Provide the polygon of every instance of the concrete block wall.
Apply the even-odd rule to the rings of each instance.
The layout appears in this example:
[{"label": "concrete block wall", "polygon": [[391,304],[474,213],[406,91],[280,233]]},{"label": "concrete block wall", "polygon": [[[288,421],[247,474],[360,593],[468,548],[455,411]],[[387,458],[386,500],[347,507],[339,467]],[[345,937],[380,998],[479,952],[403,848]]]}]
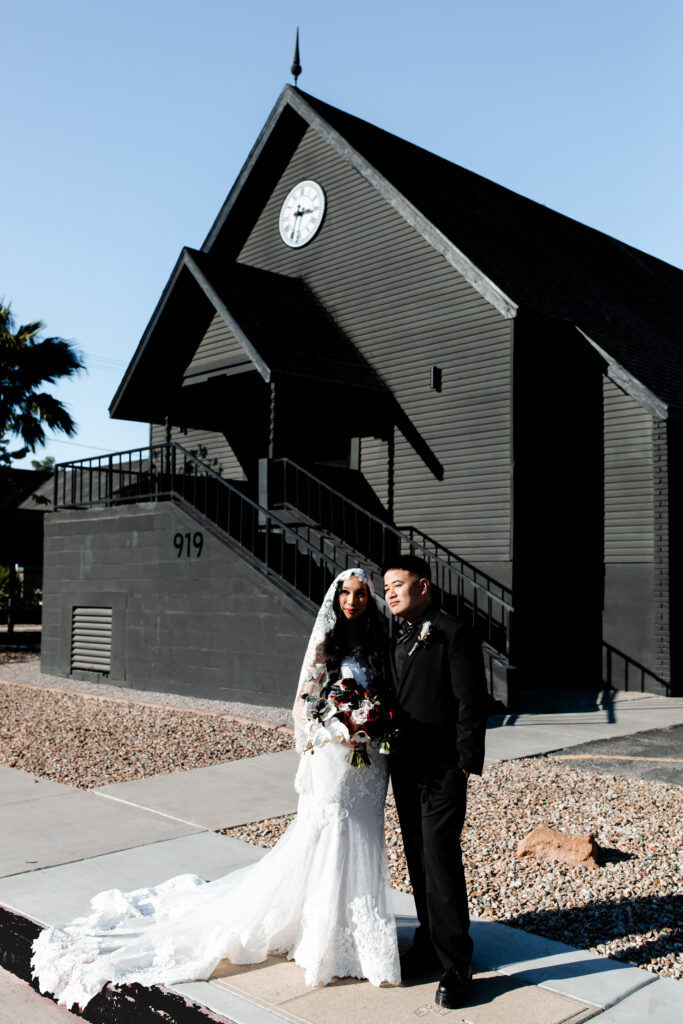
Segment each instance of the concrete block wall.
[{"label": "concrete block wall", "polygon": [[292,706],[301,665],[313,617],[229,546],[172,503],[151,503],[107,509],[60,512],[45,517],[45,553],[43,595],[43,636],[41,662],[43,672],[64,676],[71,674],[71,626],[73,607],[102,605],[112,607],[112,663],[109,677],[82,671],[72,675],[137,688],[284,707]]}]

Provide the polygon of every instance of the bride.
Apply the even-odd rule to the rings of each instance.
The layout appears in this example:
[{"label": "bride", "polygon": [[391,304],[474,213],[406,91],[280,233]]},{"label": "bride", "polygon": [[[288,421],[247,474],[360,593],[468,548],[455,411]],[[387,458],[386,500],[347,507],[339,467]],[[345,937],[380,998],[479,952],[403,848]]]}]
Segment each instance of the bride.
[{"label": "bride", "polygon": [[400,983],[400,972],[395,923],[389,904],[388,873],[384,843],[383,816],[388,777],[387,760],[371,747],[371,765],[352,768],[349,760],[354,743],[320,743],[319,724],[307,718],[302,694],[325,696],[326,688],[343,677],[380,688],[384,671],[384,630],[370,577],[359,567],[342,572],[330,586],[317,616],[301,672],[293,716],[300,759],[295,784],[298,795],[298,814],[278,843],[260,861],[208,883],[194,875],[181,875],[155,887],[124,893],[115,889],[100,893],[91,900],[92,914],[43,931],[34,942],[33,971],[42,992],[51,992],[62,1005],[84,1007],[106,983],[174,984],[208,978],[224,957],[236,965],[261,962],[270,954],[286,956],[304,968],[307,985],[325,985],[335,977],[367,978],[373,985]]}]

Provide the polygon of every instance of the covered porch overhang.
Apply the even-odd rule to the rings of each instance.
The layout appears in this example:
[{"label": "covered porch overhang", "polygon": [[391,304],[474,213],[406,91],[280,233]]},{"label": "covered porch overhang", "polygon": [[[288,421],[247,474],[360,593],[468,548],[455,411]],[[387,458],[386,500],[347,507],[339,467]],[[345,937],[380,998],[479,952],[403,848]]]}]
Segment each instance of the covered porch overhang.
[{"label": "covered porch overhang", "polygon": [[[303,281],[235,262],[226,273],[208,254],[185,248],[164,295],[110,408],[111,416],[224,433],[248,478],[254,474],[259,460],[286,455],[309,463],[338,456],[354,437],[390,438],[396,425],[436,476],[442,476],[441,465],[404,413],[395,397]],[[239,354],[192,367],[192,358],[216,312],[239,344]]]}]

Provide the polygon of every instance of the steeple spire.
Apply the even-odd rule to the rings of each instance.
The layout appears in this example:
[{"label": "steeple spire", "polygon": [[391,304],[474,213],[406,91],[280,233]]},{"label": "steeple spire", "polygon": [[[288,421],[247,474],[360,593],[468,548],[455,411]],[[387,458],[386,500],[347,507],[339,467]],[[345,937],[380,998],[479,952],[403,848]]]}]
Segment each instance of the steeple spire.
[{"label": "steeple spire", "polygon": [[291,66],[291,72],[294,77],[294,84],[297,88],[297,80],[302,71],[302,68],[300,63],[299,44],[299,29],[297,26],[295,48],[293,62]]}]

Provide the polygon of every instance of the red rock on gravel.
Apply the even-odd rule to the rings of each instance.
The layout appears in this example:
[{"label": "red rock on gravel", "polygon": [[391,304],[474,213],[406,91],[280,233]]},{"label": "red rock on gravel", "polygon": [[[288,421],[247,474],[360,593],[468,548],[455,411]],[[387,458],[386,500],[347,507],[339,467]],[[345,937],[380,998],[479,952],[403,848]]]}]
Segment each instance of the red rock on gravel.
[{"label": "red rock on gravel", "polygon": [[542,826],[535,828],[518,843],[516,851],[516,858],[534,857],[539,860],[563,862],[572,865],[581,865],[593,869],[598,866],[598,858],[602,848],[595,842],[594,835],[590,833],[583,835],[571,835]]}]

